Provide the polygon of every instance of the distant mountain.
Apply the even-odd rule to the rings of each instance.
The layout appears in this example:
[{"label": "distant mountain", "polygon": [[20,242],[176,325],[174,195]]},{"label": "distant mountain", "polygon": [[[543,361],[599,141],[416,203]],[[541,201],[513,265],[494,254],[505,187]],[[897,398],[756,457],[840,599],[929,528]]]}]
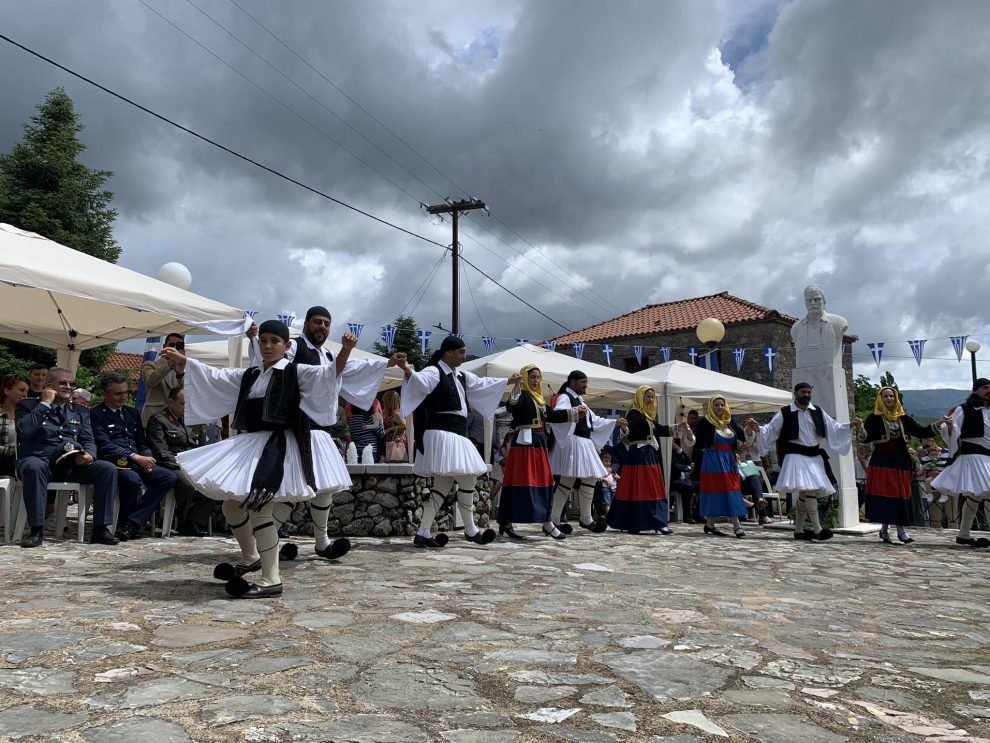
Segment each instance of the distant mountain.
[{"label": "distant mountain", "polygon": [[906,412],[923,423],[945,415],[948,410],[964,401],[970,394],[971,390],[943,389],[931,389],[929,390],[901,390],[902,401]]}]

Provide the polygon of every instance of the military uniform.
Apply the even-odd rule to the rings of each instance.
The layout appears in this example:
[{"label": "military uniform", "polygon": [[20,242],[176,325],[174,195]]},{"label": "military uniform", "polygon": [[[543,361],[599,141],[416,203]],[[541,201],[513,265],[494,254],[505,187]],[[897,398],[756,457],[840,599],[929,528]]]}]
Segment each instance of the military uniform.
[{"label": "military uniform", "polygon": [[[112,464],[97,460],[97,450],[90,422],[90,410],[69,402],[55,406],[30,398],[19,402],[16,411],[16,426],[18,446],[17,472],[23,484],[23,493],[28,522],[33,530],[43,528],[47,498],[48,481],[76,482],[94,485],[94,537],[113,521],[113,500],[117,492],[117,470]],[[53,465],[54,456],[65,450],[66,445],[75,446],[94,458],[90,465],[75,465],[75,457],[70,457],[59,465]]]},{"label": "military uniform", "polygon": [[146,427],[152,415],[167,408],[168,400],[172,389],[182,387],[182,375],[175,374],[165,358],[160,358],[152,362],[145,362],[142,367],[141,374],[146,387],[147,395],[141,411],[141,424]]},{"label": "military uniform", "polygon": [[188,426],[184,425],[184,419],[175,417],[167,410],[156,412],[149,420],[147,426],[147,439],[153,455],[159,465],[173,472],[178,477],[175,486],[176,508],[181,532],[190,533],[201,532],[206,526],[215,506],[214,501],[197,492],[194,485],[186,473],[181,470],[176,455],[180,453],[206,444],[206,425]]}]

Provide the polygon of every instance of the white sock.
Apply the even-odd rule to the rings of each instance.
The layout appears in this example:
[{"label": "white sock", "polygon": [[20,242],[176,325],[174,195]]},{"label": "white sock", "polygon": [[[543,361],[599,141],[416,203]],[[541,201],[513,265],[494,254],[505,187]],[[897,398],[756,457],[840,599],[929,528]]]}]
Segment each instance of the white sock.
[{"label": "white sock", "polygon": [[592,508],[594,493],[594,485],[586,482],[582,481],[578,489],[580,508],[580,519],[582,524],[590,524],[594,522],[592,512]]},{"label": "white sock", "polygon": [[554,523],[558,523],[557,519],[561,518],[561,514],[575,482],[577,478],[565,477],[561,477],[560,482],[556,487],[553,494],[553,502],[551,515],[551,519]]},{"label": "white sock", "polygon": [[258,561],[259,557],[257,546],[251,526],[249,513],[242,508],[240,502],[233,500],[225,500],[222,504],[222,512],[241,550],[241,565],[251,565]]},{"label": "white sock", "polygon": [[473,486],[469,489],[459,480],[457,494],[457,505],[461,518],[464,523],[464,532],[466,536],[472,537],[480,532],[480,530],[475,523],[474,501],[475,493]]},{"label": "white sock", "polygon": [[256,585],[269,586],[281,583],[279,571],[279,539],[272,515],[272,503],[268,503],[259,511],[250,512],[251,525],[261,562],[261,576],[254,581]]},{"label": "white sock", "polygon": [[543,524],[543,529],[545,533],[552,537],[556,537],[560,535],[560,531],[559,531],[552,521],[548,521]]},{"label": "white sock", "polygon": [[315,550],[325,550],[331,543],[327,531],[330,510],[332,506],[332,491],[320,490],[310,502],[310,512],[314,528],[314,536],[316,541]]},{"label": "white sock", "polygon": [[426,538],[432,538],[432,533],[430,528],[421,526],[417,531],[417,535]]}]

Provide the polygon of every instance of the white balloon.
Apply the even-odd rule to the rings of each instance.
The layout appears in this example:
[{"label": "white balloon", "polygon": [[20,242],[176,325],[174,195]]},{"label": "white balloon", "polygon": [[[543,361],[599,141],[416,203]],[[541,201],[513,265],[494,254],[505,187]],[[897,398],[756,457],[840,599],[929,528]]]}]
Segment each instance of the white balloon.
[{"label": "white balloon", "polygon": [[183,264],[176,262],[170,262],[161,266],[157,273],[157,279],[181,289],[187,289],[191,286],[192,280],[191,274],[188,268]]}]

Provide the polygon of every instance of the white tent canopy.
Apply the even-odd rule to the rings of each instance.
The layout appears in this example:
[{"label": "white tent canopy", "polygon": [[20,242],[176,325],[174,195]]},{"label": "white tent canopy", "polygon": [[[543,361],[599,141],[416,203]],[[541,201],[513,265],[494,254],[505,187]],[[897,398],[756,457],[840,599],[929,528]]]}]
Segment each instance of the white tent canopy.
[{"label": "white tent canopy", "polygon": [[79,351],[137,337],[161,336],[170,332],[233,335],[243,333],[249,323],[243,310],[220,303],[64,246],[33,233],[0,223],[0,337],[40,346],[57,349],[59,366],[76,369]]},{"label": "white tent canopy", "polygon": [[588,387],[583,399],[593,406],[625,409],[630,403],[637,388],[649,382],[629,373],[606,366],[586,361],[529,344],[522,344],[507,350],[464,363],[461,368],[479,375],[494,377],[507,377],[518,372],[525,365],[532,364],[540,368],[544,381],[544,395],[555,393],[566,380],[571,370],[580,370],[588,376]]},{"label": "white tent canopy", "polygon": [[676,404],[702,410],[710,397],[717,393],[725,396],[734,415],[775,412],[793,400],[789,392],[709,370],[680,361],[671,361],[639,371],[633,376],[645,383],[653,384],[659,397],[669,402],[667,422],[672,422]]}]

